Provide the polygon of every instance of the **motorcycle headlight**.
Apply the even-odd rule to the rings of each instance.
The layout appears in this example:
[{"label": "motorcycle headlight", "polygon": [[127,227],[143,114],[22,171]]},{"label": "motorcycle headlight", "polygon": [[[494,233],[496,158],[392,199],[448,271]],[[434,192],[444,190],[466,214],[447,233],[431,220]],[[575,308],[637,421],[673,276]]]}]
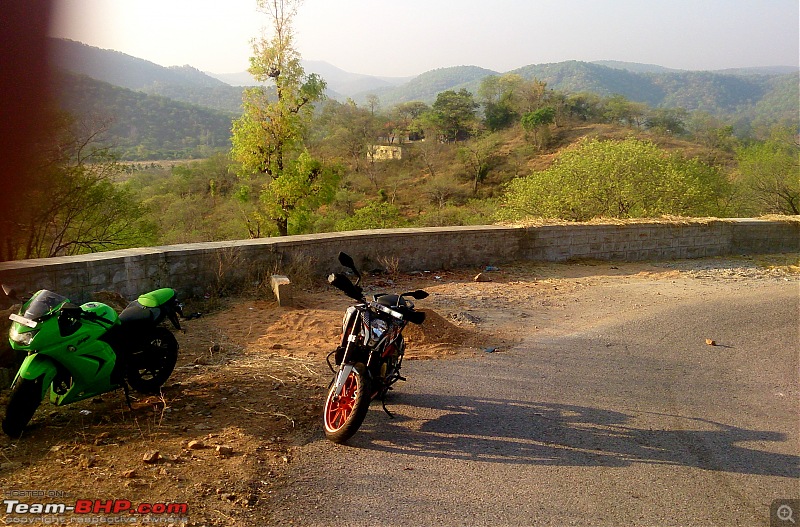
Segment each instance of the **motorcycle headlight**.
[{"label": "motorcycle headlight", "polygon": [[387,323],[381,319],[375,318],[370,322],[370,326],[371,340],[376,341],[381,339],[388,328]]},{"label": "motorcycle headlight", "polygon": [[23,332],[19,332],[16,327],[12,326],[9,332],[9,336],[12,341],[16,343],[21,345],[26,346],[30,345],[33,339],[38,332],[38,330],[35,330]]}]

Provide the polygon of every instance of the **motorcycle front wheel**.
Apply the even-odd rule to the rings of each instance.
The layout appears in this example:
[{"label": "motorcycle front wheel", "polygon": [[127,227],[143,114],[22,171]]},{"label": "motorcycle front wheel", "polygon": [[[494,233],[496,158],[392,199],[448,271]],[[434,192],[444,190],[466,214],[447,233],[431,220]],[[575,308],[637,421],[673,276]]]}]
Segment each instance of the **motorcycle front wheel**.
[{"label": "motorcycle front wheel", "polygon": [[368,410],[370,402],[370,382],[364,373],[364,369],[359,365],[353,369],[347,378],[341,393],[337,398],[334,393],[334,384],[329,388],[323,412],[324,429],[327,439],[336,443],[343,443],[355,434],[363,422]]},{"label": "motorcycle front wheel", "polygon": [[178,343],[171,331],[163,327],[157,327],[131,354],[127,359],[127,367],[126,376],[128,384],[136,391],[145,394],[157,394],[162,386],[170,376],[177,362],[178,348]]},{"label": "motorcycle front wheel", "polygon": [[19,378],[11,393],[7,407],[5,416],[2,422],[2,428],[4,433],[13,438],[18,438],[22,433],[34,414],[41,402],[43,377],[32,380]]}]

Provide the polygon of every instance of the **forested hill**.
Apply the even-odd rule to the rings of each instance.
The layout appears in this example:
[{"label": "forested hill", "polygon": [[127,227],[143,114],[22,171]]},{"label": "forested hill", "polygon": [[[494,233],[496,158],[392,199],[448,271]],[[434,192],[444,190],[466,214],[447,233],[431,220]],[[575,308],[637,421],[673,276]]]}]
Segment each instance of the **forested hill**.
[{"label": "forested hill", "polygon": [[378,95],[382,106],[387,107],[404,102],[421,101],[431,104],[439,93],[448,90],[457,90],[465,86],[475,95],[481,80],[488,76],[499,75],[498,72],[474,66],[458,66],[432,70],[422,74],[399,86],[380,88],[354,95],[356,101],[364,100],[368,95]]},{"label": "forested hill", "polygon": [[179,101],[199,105],[218,110],[239,113],[242,99],[242,88],[231,86],[190,66],[180,66],[166,67],[116,51],[97,48],[75,41],[63,39],[50,39],[49,43],[53,65],[59,70],[85,76],[117,86],[150,94],[166,97]]},{"label": "forested hill", "polygon": [[123,160],[178,159],[206,157],[221,149],[229,148],[231,123],[236,114],[184,103],[123,88],[82,75],[60,72],[57,77],[61,107],[72,114],[78,116],[95,128],[107,127],[107,132],[103,134],[103,142],[114,149]]},{"label": "forested hill", "polygon": [[[82,118],[113,117],[112,141],[126,159],[196,157],[214,148],[224,148],[230,136],[231,119],[241,113],[242,87],[227,84],[190,66],[166,67],[115,51],[101,49],[70,40],[50,39],[53,63],[64,76],[63,99],[65,108]],[[658,66],[611,61],[596,63],[569,61],[560,63],[529,65],[510,72],[529,80],[535,79],[545,82],[549,89],[571,94],[589,92],[605,98],[619,94],[631,101],[644,103],[655,108],[681,108],[689,111],[700,110],[719,117],[745,131],[751,126],[797,121],[800,81],[797,67],[764,68],[708,72],[672,70]],[[342,101],[350,97],[360,105],[366,104],[370,95],[377,95],[380,110],[389,112],[398,103],[417,101],[432,104],[442,91],[466,89],[478,98],[482,80],[502,73],[474,66],[461,66],[432,70],[411,79],[379,78],[345,72],[325,63],[305,63],[309,72],[320,73],[329,83],[328,97]],[[368,85],[369,90],[354,93]]]},{"label": "forested hill", "polygon": [[[796,69],[790,73],[753,74],[750,69],[731,73],[671,70],[650,65],[630,65],[626,63],[611,62],[615,67],[576,61],[558,63],[531,65],[508,72],[530,80],[534,78],[547,83],[547,88],[570,93],[590,92],[603,96],[621,95],[632,101],[645,103],[654,107],[682,108],[690,111],[700,110],[716,115],[751,120],[757,107],[766,120],[780,120],[784,117],[797,118],[800,80]],[[499,73],[480,68],[460,66],[440,69],[422,74],[403,86],[371,92],[379,96],[382,106],[390,107],[400,102],[419,100],[431,104],[438,93],[446,89],[457,90],[464,88],[475,94],[483,77]],[[361,93],[354,97],[356,101],[364,101],[368,93]],[[791,68],[776,68],[765,71],[787,71]]]}]

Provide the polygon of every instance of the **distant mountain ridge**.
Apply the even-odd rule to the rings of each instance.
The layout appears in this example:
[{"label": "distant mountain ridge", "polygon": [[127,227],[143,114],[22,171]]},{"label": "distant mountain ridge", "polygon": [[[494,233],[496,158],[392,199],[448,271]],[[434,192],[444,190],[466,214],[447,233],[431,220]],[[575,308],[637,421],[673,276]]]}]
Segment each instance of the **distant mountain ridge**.
[{"label": "distant mountain ridge", "polygon": [[[679,107],[689,110],[701,110],[745,123],[797,122],[800,95],[800,67],[747,68],[717,72],[675,70],[655,65],[610,61],[587,62],[567,61],[558,63],[530,65],[508,72],[546,82],[548,88],[569,93],[590,92],[603,96],[619,95],[655,107]],[[139,118],[126,113],[133,101],[153,121],[160,119],[155,107],[169,108],[164,115],[192,115],[193,122],[201,123],[194,128],[182,129],[187,137],[195,137],[184,148],[176,138],[163,139],[176,149],[191,150],[196,147],[219,147],[221,134],[230,134],[230,120],[241,112],[242,86],[254,83],[247,73],[222,75],[208,74],[188,65],[166,67],[116,51],[101,49],[70,40],[50,39],[52,59],[57,69],[69,73],[72,84],[102,95],[105,115],[117,115],[119,119]],[[349,97],[361,105],[369,95],[378,95],[380,108],[387,109],[401,102],[421,101],[431,104],[442,91],[466,89],[476,95],[483,78],[502,73],[475,66],[459,66],[432,70],[412,78],[377,77],[347,72],[324,62],[307,60],[304,64],[306,71],[320,74],[327,81],[329,97],[343,101]],[[158,129],[158,122],[140,122],[133,135],[120,132],[129,151],[141,130],[151,130],[150,139],[143,139],[148,151],[156,147],[153,137],[170,135]],[[96,111],[87,99],[74,90],[66,90],[69,108],[77,113]],[[128,93],[94,85],[91,81],[103,83],[133,92]],[[227,120],[226,131],[220,124],[219,118]],[[198,108],[190,111],[187,106],[172,106],[179,105],[194,105]],[[146,102],[134,93],[153,99]]]}]

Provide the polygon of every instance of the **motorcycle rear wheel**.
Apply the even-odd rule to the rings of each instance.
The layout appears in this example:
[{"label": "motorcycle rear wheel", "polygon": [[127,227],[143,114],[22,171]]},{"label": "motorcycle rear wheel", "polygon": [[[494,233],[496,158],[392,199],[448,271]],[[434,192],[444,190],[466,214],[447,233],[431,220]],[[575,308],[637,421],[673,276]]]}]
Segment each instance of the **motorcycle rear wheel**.
[{"label": "motorcycle rear wheel", "polygon": [[363,422],[369,408],[370,400],[370,381],[364,373],[364,369],[359,365],[352,370],[345,383],[340,395],[336,397],[334,393],[334,384],[329,388],[323,412],[323,421],[326,438],[336,443],[344,443],[355,434]]},{"label": "motorcycle rear wheel", "polygon": [[37,379],[31,380],[20,378],[17,382],[12,391],[7,407],[5,416],[2,422],[2,428],[4,433],[13,438],[18,438],[22,433],[34,414],[41,402],[43,377],[38,377]]},{"label": "motorcycle rear wheel", "polygon": [[128,384],[139,393],[148,394],[158,394],[162,385],[166,382],[176,365],[178,352],[178,343],[171,331],[163,327],[157,327],[144,343],[134,350],[128,358],[126,376]]}]

